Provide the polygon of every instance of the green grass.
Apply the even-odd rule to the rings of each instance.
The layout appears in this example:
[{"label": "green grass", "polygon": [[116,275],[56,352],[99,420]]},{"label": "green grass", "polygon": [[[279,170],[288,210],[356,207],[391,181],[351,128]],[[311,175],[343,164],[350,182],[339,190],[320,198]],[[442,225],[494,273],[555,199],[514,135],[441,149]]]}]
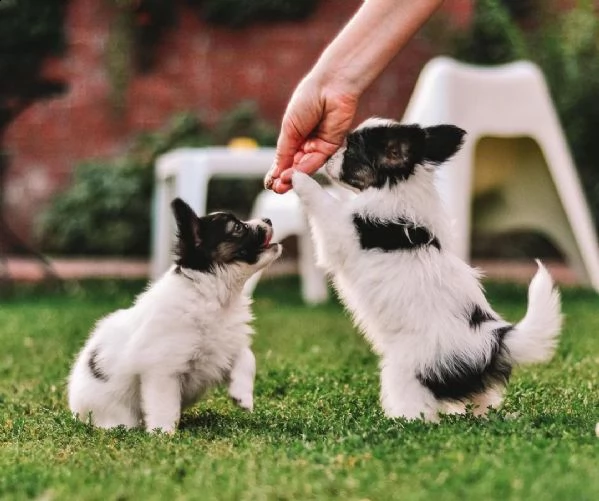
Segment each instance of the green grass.
[{"label": "green grass", "polygon": [[[376,360],[336,303],[312,308],[302,306],[294,279],[263,283],[256,296],[257,336],[254,343],[258,364],[254,414],[247,414],[233,407],[220,389],[185,413],[179,431],[172,437],[125,430],[102,431],[74,421],[66,408],[65,379],[72,359],[97,318],[115,308],[128,305],[142,283],[97,282],[71,286],[61,295],[22,290],[16,298],[0,302],[0,499],[169,499],[236,500],[287,499],[467,500],[472,499],[599,500],[599,440],[593,431],[599,418],[599,299],[594,293],[578,290],[564,290],[564,308],[567,320],[559,352],[551,364],[516,370],[503,408],[484,421],[469,417],[446,417],[439,425],[386,420],[378,406],[378,377]],[[489,296],[496,309],[512,320],[519,319],[525,307],[525,289],[513,286],[488,285]]]}]

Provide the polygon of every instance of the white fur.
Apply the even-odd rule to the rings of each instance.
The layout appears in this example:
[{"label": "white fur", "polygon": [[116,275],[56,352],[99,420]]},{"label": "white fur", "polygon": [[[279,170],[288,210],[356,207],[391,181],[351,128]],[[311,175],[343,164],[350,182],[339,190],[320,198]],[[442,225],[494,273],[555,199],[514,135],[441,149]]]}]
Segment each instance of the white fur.
[{"label": "white fur", "polygon": [[518,363],[526,363],[545,362],[550,360],[555,351],[561,326],[561,316],[557,314],[560,310],[560,294],[553,286],[553,282],[549,273],[539,260],[537,260],[539,269],[530,284],[528,292],[528,308],[524,318],[517,324],[515,330],[509,334],[507,340],[511,355]]},{"label": "white fur", "polygon": [[[280,255],[282,248],[278,244],[263,252],[256,265],[235,264],[217,268],[214,274],[199,272],[184,268],[177,272],[172,268],[137,299],[132,307],[114,312],[100,321],[77,358],[69,379],[69,407],[82,420],[90,419],[94,425],[105,428],[121,425],[130,428],[144,424],[148,431],[156,429],[169,433],[175,432],[182,408],[194,403],[210,386],[229,380],[229,394],[243,409],[252,410],[255,361],[250,345],[252,330],[249,324],[252,319],[249,299],[241,293],[245,281],[255,272],[269,264]],[[88,364],[93,349],[98,351],[97,365],[107,377],[106,381],[94,377]]]},{"label": "white fur", "polygon": [[[439,411],[447,409],[414,375],[419,371],[432,370],[444,354],[459,354],[474,365],[487,357],[493,340],[489,331],[508,324],[503,321],[485,323],[480,335],[474,335],[466,319],[457,314],[469,305],[477,304],[492,312],[479,282],[480,274],[451,252],[450,224],[434,184],[434,169],[426,166],[418,166],[413,176],[395,186],[381,189],[369,188],[349,199],[339,200],[332,197],[310,177],[298,171],[293,174],[292,184],[308,216],[314,239],[318,263],[332,275],[334,285],[355,322],[381,359],[381,404],[387,416],[394,417],[436,419]],[[531,285],[528,311],[525,317],[507,337],[507,344],[515,363],[547,360],[553,352],[561,323],[559,297],[545,268],[540,265],[539,270]],[[354,213],[381,219],[401,217],[427,227],[441,243],[443,252],[429,246],[407,252],[387,252],[362,249],[353,222]],[[501,389],[492,388],[485,394],[477,396],[473,403],[483,406],[498,405],[501,401]],[[342,154],[332,158],[326,167],[334,181],[338,177]]]}]

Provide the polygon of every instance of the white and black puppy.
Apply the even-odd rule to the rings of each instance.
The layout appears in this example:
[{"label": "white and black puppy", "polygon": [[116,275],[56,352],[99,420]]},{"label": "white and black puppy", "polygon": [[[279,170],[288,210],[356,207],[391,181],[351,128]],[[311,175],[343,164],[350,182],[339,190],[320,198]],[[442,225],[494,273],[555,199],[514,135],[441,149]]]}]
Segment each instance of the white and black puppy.
[{"label": "white and black puppy", "polygon": [[423,128],[417,125],[402,125],[392,120],[369,119],[348,136],[346,143],[326,164],[326,171],[332,179],[355,192],[357,196],[341,201],[333,198],[312,179],[301,172],[293,173],[292,184],[308,215],[315,242],[318,261],[332,276],[336,288],[355,321],[380,358],[382,407],[388,417],[437,419],[439,412],[462,411],[467,403],[474,404],[475,412],[481,414],[501,402],[504,389],[514,365],[549,360],[554,352],[561,326],[560,299],[549,274],[541,264],[530,285],[528,309],[523,320],[514,325],[503,320],[487,302],[479,281],[479,273],[451,252],[450,224],[434,182],[436,168],[456,153],[461,146],[465,132],[452,124]]},{"label": "white and black puppy", "polygon": [[252,410],[255,359],[250,347],[252,331],[250,301],[242,292],[245,282],[256,272],[273,262],[281,253],[282,245],[270,243],[273,234],[270,220],[240,221],[231,213],[219,212],[199,218],[182,199],[175,199],[172,205],[178,228],[175,265],[161,278],[138,297],[132,307],[117,311],[100,320],[80,353],[70,374],[68,391],[70,410],[82,420],[90,419],[94,425],[105,428],[118,426],[135,427],[143,424],[148,431],[156,429],[171,433],[176,429],[182,408],[195,403],[206,389],[225,380],[229,383],[229,395],[243,408]]}]

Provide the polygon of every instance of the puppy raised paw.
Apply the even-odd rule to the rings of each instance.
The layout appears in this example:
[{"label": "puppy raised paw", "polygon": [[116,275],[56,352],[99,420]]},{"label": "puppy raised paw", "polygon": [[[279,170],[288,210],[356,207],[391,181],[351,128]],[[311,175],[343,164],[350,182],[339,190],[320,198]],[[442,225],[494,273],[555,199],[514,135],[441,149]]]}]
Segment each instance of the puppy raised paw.
[{"label": "puppy raised paw", "polygon": [[319,184],[311,177],[307,174],[296,169],[292,175],[292,185],[295,192],[300,196],[308,193],[312,190],[319,187]]}]

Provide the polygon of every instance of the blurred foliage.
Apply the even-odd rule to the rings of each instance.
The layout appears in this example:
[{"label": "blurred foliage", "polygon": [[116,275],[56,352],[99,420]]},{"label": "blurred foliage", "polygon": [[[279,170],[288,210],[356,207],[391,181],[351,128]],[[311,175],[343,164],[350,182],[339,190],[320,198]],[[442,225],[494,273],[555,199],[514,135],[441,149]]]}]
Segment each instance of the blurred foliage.
[{"label": "blurred foliage", "polygon": [[596,103],[599,95],[599,13],[592,0],[578,0],[572,8],[566,8],[558,2],[528,0],[524,3],[513,0],[478,0],[475,4],[473,21],[467,33],[455,33],[450,38],[445,33],[442,43],[452,40],[450,44],[452,55],[460,60],[481,65],[506,63],[518,59],[530,59],[542,68],[579,172],[596,225],[599,229],[599,145],[596,132],[599,128],[599,108]]},{"label": "blurred foliage", "polygon": [[6,126],[22,111],[35,100],[52,95],[64,89],[64,83],[42,77],[41,72],[42,63],[48,56],[60,53],[64,45],[64,35],[63,24],[66,2],[62,0],[1,0],[0,6],[0,139]]},{"label": "blurred foliage", "polygon": [[522,33],[506,8],[500,0],[476,0],[474,8],[474,15],[469,29],[463,34],[457,35],[455,43],[455,56],[459,59],[474,64],[500,64],[526,57],[526,46]]},{"label": "blurred foliage", "polygon": [[177,3],[170,0],[136,0],[132,7],[133,7],[134,30],[133,39],[135,50],[134,56],[137,69],[143,72],[149,71],[152,67],[154,62],[156,52],[156,48],[163,36],[175,23],[177,16]]},{"label": "blurred foliage", "polygon": [[125,111],[127,91],[133,74],[133,69],[132,61],[135,47],[134,42],[135,25],[133,11],[131,7],[133,0],[109,0],[118,12],[111,24],[106,47],[106,71],[110,86],[109,99],[115,112],[121,114]]},{"label": "blurred foliage", "polygon": [[317,5],[318,0],[254,0],[250,1],[244,0],[190,0],[199,6],[201,17],[210,23],[235,28],[239,28],[257,22],[287,21],[304,19],[312,13]]},{"label": "blurred foliage", "polygon": [[131,254],[142,255],[147,253],[150,230],[150,206],[153,187],[153,162],[158,155],[176,146],[207,143],[204,131],[198,121],[190,115],[181,115],[174,118],[164,129],[157,132],[144,133],[135,138],[130,148],[123,156],[111,161],[87,161],[75,167],[72,185],[66,191],[56,196],[48,210],[41,215],[39,222],[40,243],[45,250],[68,254]]},{"label": "blurred foliage", "polygon": [[256,102],[250,100],[241,102],[234,108],[220,118],[213,131],[215,144],[226,144],[231,138],[238,137],[249,137],[254,139],[261,145],[275,145],[277,140],[277,129],[269,122],[260,117],[259,109]]},{"label": "blurred foliage", "polygon": [[[126,255],[146,255],[149,251],[154,165],[157,156],[171,149],[186,146],[205,146],[215,144],[225,144],[242,130],[244,135],[254,138],[262,145],[273,145],[276,137],[274,128],[269,126],[258,115],[257,107],[251,103],[242,103],[228,114],[213,128],[206,127],[194,115],[189,113],[177,115],[161,130],[143,133],[135,137],[125,154],[113,160],[104,161],[96,160],[83,162],[75,168],[73,182],[69,188],[55,197],[48,209],[42,213],[38,222],[38,240],[45,251],[63,254]],[[241,213],[247,212],[258,192],[262,189],[261,180],[255,182],[215,180],[210,190],[209,209],[226,207]]]},{"label": "blurred foliage", "polygon": [[511,17],[517,20],[525,20],[536,15],[540,11],[541,2],[546,0],[501,0],[501,4],[506,8]]},{"label": "blurred foliage", "polygon": [[530,40],[530,55],[542,68],[545,74],[563,127],[569,142],[596,224],[599,229],[599,142],[596,137],[599,126],[599,107],[597,101],[599,94],[599,13],[590,0],[579,0],[575,8],[559,16],[547,17],[543,29],[534,33]]}]

